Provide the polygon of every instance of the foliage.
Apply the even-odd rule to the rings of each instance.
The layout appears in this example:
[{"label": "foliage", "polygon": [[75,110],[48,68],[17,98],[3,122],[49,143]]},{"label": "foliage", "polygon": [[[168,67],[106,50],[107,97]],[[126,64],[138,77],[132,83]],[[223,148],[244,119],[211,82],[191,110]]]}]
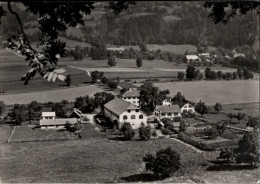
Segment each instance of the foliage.
[{"label": "foliage", "polygon": [[72,85],[71,84],[71,78],[70,74],[66,76],[65,82],[67,85],[68,86]]},{"label": "foliage", "polygon": [[108,78],[104,76],[103,78],[102,76],[101,82],[105,84],[106,84],[110,81],[109,80]]},{"label": "foliage", "polygon": [[66,116],[67,110],[66,112],[65,105],[66,104],[62,103],[56,102],[58,103],[53,103],[52,106],[52,111],[54,111],[55,112],[57,117],[61,118],[65,118]]},{"label": "foliage", "polygon": [[142,58],[138,57],[140,58],[137,58],[136,63],[137,67],[142,67],[143,63],[142,62]]},{"label": "foliage", "polygon": [[110,57],[108,60],[108,65],[111,67],[116,66],[117,63],[116,62],[114,57]]},{"label": "foliage", "polygon": [[180,158],[180,154],[169,147],[165,149],[160,149],[156,154],[156,156],[153,155],[149,153],[145,155],[145,156],[143,159],[144,162],[146,162],[146,170],[148,170],[153,171],[154,175],[158,177],[162,177],[163,178],[171,176],[173,173],[180,169],[181,165]]},{"label": "foliage", "polygon": [[111,89],[113,89],[117,88],[118,84],[116,81],[108,81],[107,84]]},{"label": "foliage", "polygon": [[3,101],[0,101],[0,114],[3,114],[5,111],[5,105]]},{"label": "foliage", "polygon": [[239,146],[238,148],[234,150],[234,152],[236,155],[236,162],[239,163],[250,163],[251,165],[254,163],[258,163],[259,153],[259,142],[258,133],[255,129],[255,131],[245,134],[241,140],[238,142]]},{"label": "foliage", "polygon": [[215,112],[216,110],[219,114],[220,111],[222,111],[222,104],[217,102],[214,106]]},{"label": "foliage", "polygon": [[195,106],[195,111],[198,112],[201,116],[202,118],[203,115],[208,113],[208,108],[205,104],[205,103],[200,100]]},{"label": "foliage", "polygon": [[98,92],[94,94],[95,107],[98,108],[96,107],[101,107],[103,109],[105,104],[110,101],[114,99],[114,95],[110,93],[104,92]]},{"label": "foliage", "polygon": [[91,71],[91,76],[93,84],[94,83],[96,83],[98,79],[99,80],[102,79],[104,76],[104,72],[94,71],[92,73]]},{"label": "foliage", "polygon": [[171,133],[170,129],[167,127],[168,128],[161,127],[161,133],[164,135],[170,135]]},{"label": "foliage", "polygon": [[41,115],[42,105],[36,101],[32,101],[28,106],[28,118],[29,120],[34,119],[40,119]]},{"label": "foliage", "polygon": [[249,127],[258,128],[259,126],[259,124],[258,117],[256,117],[248,116],[247,125]]},{"label": "foliage", "polygon": [[240,113],[240,112],[236,114],[235,113],[234,118],[235,118],[239,121],[237,122],[240,123],[240,121],[244,119],[246,115],[244,113]]},{"label": "foliage", "polygon": [[181,82],[183,80],[185,75],[184,72],[178,72],[177,77]]},{"label": "foliage", "polygon": [[125,122],[122,126],[120,130],[124,135],[124,137],[128,140],[130,140],[134,137],[135,133],[132,128],[131,124],[127,122]]},{"label": "foliage", "polygon": [[155,137],[153,138],[157,137],[157,132],[154,128],[151,134],[151,136]]},{"label": "foliage", "polygon": [[12,121],[13,121],[17,124],[21,124],[23,122],[27,120],[28,116],[27,110],[25,106],[26,105],[14,104],[13,108],[12,108],[8,114],[8,115]]},{"label": "foliage", "polygon": [[186,132],[187,128],[187,126],[185,122],[183,121],[181,121],[180,124],[179,128],[179,132]]},{"label": "foliage", "polygon": [[151,137],[151,127],[149,126],[144,126],[144,124],[142,124],[139,128],[139,136],[141,140],[149,140]]},{"label": "foliage", "polygon": [[226,122],[219,122],[214,125],[214,126],[218,132],[218,135],[221,135],[225,132],[226,128]]},{"label": "foliage", "polygon": [[197,77],[196,68],[193,66],[189,65],[186,70],[186,78],[190,80],[198,78]]},{"label": "foliage", "polygon": [[207,129],[205,133],[206,137],[207,135],[209,139],[216,139],[219,134],[218,135],[218,130],[216,128],[212,127],[212,128]]}]

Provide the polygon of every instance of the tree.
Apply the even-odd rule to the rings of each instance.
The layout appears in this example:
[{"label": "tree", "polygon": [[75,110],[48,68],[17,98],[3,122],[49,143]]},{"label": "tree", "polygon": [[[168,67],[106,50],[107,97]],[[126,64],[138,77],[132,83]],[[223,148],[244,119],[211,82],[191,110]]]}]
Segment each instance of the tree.
[{"label": "tree", "polygon": [[36,101],[32,101],[28,106],[28,118],[29,120],[36,119],[40,119],[41,115],[42,105]]},{"label": "tree", "polygon": [[229,118],[231,123],[232,119],[233,118],[235,117],[235,114],[232,113],[228,113],[227,115]]},{"label": "tree", "polygon": [[104,76],[104,72],[94,71],[92,73],[91,71],[91,76],[93,84],[94,83],[96,83],[98,79],[99,80],[102,79]]},{"label": "tree", "polygon": [[151,127],[149,126],[144,126],[144,124],[142,124],[139,128],[139,136],[141,140],[149,140],[151,137]]},{"label": "tree", "polygon": [[101,107],[99,108],[103,109],[105,104],[110,101],[114,99],[114,95],[110,93],[104,92],[98,92],[94,94],[94,98],[95,108]]},{"label": "tree", "polygon": [[107,85],[112,89],[116,89],[118,85],[119,84],[115,81],[108,81]]},{"label": "tree", "polygon": [[245,124],[249,127],[258,128],[259,126],[258,117],[256,117],[248,116],[247,124]]},{"label": "tree", "polygon": [[108,65],[111,67],[116,66],[117,63],[116,62],[114,57],[110,57],[108,60]]},{"label": "tree", "polygon": [[183,80],[185,75],[184,72],[178,72],[177,76],[178,80],[182,81]]},{"label": "tree", "polygon": [[177,152],[171,149],[171,147],[169,147],[165,149],[160,149],[156,154],[155,156],[149,153],[144,156],[146,157],[143,157],[143,161],[146,162],[146,170],[151,171],[153,171],[154,175],[157,177],[163,178],[171,176],[173,173],[180,169],[181,165],[180,158],[180,154]]},{"label": "tree", "polygon": [[57,117],[62,118],[66,118],[66,114],[67,112],[65,108],[65,105],[62,103],[56,102],[58,103],[53,103],[52,106],[52,111],[54,111],[55,112]]},{"label": "tree", "polygon": [[207,79],[211,79],[211,69],[210,68],[206,68],[205,71],[205,78]]},{"label": "tree", "polygon": [[234,80],[238,78],[238,76],[237,72],[233,72],[232,76],[232,80],[233,78]]},{"label": "tree", "polygon": [[157,132],[154,128],[151,135],[155,138],[156,136],[157,138]]},{"label": "tree", "polygon": [[236,162],[239,163],[250,163],[252,166],[254,162],[256,164],[258,163],[259,153],[259,141],[258,132],[259,131],[255,130],[252,132],[246,133],[243,137],[238,143],[239,147],[238,148],[234,150]]},{"label": "tree", "polygon": [[179,128],[179,132],[186,132],[187,128],[187,126],[185,122],[183,121],[181,121],[180,124]]},{"label": "tree", "polygon": [[142,52],[146,52],[147,50],[147,45],[145,43],[141,43],[139,46],[139,47]]},{"label": "tree", "polygon": [[213,128],[208,128],[205,133],[206,137],[207,135],[209,139],[216,139],[219,134],[218,135],[218,130],[216,128],[212,127]]},{"label": "tree", "polygon": [[190,66],[187,67],[186,72],[186,78],[190,80],[195,79],[196,79],[196,68],[195,67],[190,65]]},{"label": "tree", "polygon": [[103,78],[102,76],[101,82],[105,84],[107,84],[109,80],[108,78],[104,76]]},{"label": "tree", "polygon": [[142,67],[143,62],[142,64],[142,58],[139,57],[138,59],[137,57],[136,64],[138,68]]},{"label": "tree", "polygon": [[221,110],[222,112],[222,104],[217,102],[214,107],[215,111],[217,111],[219,113]]},{"label": "tree", "polygon": [[130,140],[134,137],[135,133],[132,128],[131,124],[127,122],[125,122],[122,126],[120,130],[121,130],[121,131],[124,135],[124,137],[128,140]]},{"label": "tree", "polygon": [[221,75],[223,75],[222,71],[218,71],[217,74],[219,80],[221,80],[223,76]]},{"label": "tree", "polygon": [[68,74],[65,80],[65,81],[68,87],[69,86],[71,85],[71,78],[70,73],[69,76]]},{"label": "tree", "polygon": [[5,105],[3,101],[0,101],[0,114],[3,114],[5,111]]},{"label": "tree", "polygon": [[17,124],[21,124],[23,122],[27,120],[28,116],[27,110],[25,106],[23,105],[18,104],[14,104],[13,108],[12,108],[8,114],[8,115],[12,121],[13,121]]},{"label": "tree", "polygon": [[218,132],[218,135],[222,135],[226,129],[226,122],[219,122],[217,123],[216,123],[214,127],[215,127]]},{"label": "tree", "polygon": [[75,100],[74,107],[79,109],[83,109],[84,107],[85,105],[86,107],[86,102],[84,97],[77,97]]},{"label": "tree", "polygon": [[242,69],[240,67],[239,69],[238,67],[237,72],[239,79],[242,79],[244,77],[244,73]]},{"label": "tree", "polygon": [[84,53],[80,51],[76,50],[75,51],[73,56],[75,60],[83,60],[84,56]]},{"label": "tree", "polygon": [[235,115],[235,117],[238,121],[239,124],[240,122],[240,121],[244,119],[246,115],[244,113],[240,113],[239,111],[239,113]]},{"label": "tree", "polygon": [[195,106],[195,111],[199,113],[201,116],[201,118],[204,114],[208,113],[208,108],[205,104],[205,103],[200,100]]}]

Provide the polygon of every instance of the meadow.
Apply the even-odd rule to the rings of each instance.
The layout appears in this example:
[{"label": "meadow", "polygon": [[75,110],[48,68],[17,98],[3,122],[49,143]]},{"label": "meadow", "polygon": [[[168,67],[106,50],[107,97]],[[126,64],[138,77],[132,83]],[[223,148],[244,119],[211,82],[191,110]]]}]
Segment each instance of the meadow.
[{"label": "meadow", "polygon": [[[0,148],[4,148],[1,153],[0,162],[0,172],[2,183],[30,183],[28,182],[39,183],[41,182],[46,183],[78,183],[99,182],[104,183],[109,182],[128,182],[153,181],[153,177],[145,171],[144,163],[142,162],[142,158],[147,152],[154,153],[161,148],[172,147],[176,151],[180,153],[182,166],[180,170],[174,174],[174,176],[163,181],[164,182],[184,182],[194,178],[200,178],[202,175],[204,181],[211,182],[219,182],[224,181],[228,183],[232,183],[235,176],[237,181],[245,181],[238,175],[242,170],[225,171],[218,166],[210,162],[217,157],[218,152],[210,152],[198,153],[192,149],[176,141],[169,139],[159,139],[147,141],[123,141],[113,140],[96,131],[92,125],[88,124],[84,125],[82,131],[82,139],[62,141],[34,142],[6,143],[12,127],[2,124],[0,130]],[[250,170],[243,170],[243,174],[246,174],[249,183],[257,182],[258,176],[258,169],[252,169]],[[222,172],[222,177],[217,179],[214,177],[217,172]],[[214,169],[219,168],[221,171],[215,171]]]}]

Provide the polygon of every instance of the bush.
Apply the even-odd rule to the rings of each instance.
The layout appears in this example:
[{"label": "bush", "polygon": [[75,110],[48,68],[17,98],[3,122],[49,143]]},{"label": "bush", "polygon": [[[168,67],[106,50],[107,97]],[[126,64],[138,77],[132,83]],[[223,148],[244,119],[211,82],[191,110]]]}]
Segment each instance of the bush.
[{"label": "bush", "polygon": [[113,89],[117,88],[118,83],[114,81],[110,81],[107,83],[110,88]]},{"label": "bush", "polygon": [[108,65],[111,67],[116,66],[117,63],[116,62],[114,57],[110,57],[108,60]]},{"label": "bush", "polygon": [[71,76],[69,75],[68,74],[65,80],[65,84],[66,82],[67,86],[70,86],[71,84]]},{"label": "bush", "polygon": [[124,137],[128,140],[130,140],[134,137],[135,133],[132,128],[131,124],[127,122],[125,122],[122,126],[120,130],[121,130],[121,131],[124,135]]},{"label": "bush", "polygon": [[145,128],[144,124],[142,124],[139,129],[139,136],[141,140],[149,140],[151,137],[151,127],[150,126],[146,126]]},{"label": "bush", "polygon": [[178,72],[177,76],[178,80],[182,81],[183,80],[185,75],[184,72]]},{"label": "bush", "polygon": [[216,128],[212,127],[213,128],[210,128],[205,131],[205,135],[208,136],[209,139],[216,139],[219,134],[218,130]]},{"label": "bush", "polygon": [[137,67],[142,67],[143,62],[142,64],[142,58],[137,58],[136,63]]},{"label": "bush", "polygon": [[153,172],[156,177],[160,177],[163,178],[168,177],[175,172],[180,169],[181,165],[180,159],[180,155],[178,152],[174,151],[169,147],[165,149],[160,149],[156,154],[156,156],[153,155],[149,153],[145,155],[145,156],[143,159],[144,162],[146,162],[146,170],[150,171],[154,171]]},{"label": "bush", "polygon": [[171,131],[167,128],[163,128],[162,126],[161,131],[161,133],[164,135],[170,135]]},{"label": "bush", "polygon": [[187,128],[187,126],[185,122],[183,121],[181,121],[180,124],[179,128],[179,132],[186,132]]},{"label": "bush", "polygon": [[85,54],[80,51],[75,51],[73,56],[75,60],[83,60],[84,56],[84,55]]},{"label": "bush", "polygon": [[108,78],[104,76],[101,80],[102,83],[106,84],[110,81],[109,80]]}]

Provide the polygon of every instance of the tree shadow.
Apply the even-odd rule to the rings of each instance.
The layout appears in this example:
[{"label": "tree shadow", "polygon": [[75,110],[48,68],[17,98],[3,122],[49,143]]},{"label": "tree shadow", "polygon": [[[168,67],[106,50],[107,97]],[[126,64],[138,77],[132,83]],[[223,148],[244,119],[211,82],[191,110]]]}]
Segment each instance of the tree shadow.
[{"label": "tree shadow", "polygon": [[157,181],[161,178],[159,178],[151,174],[134,174],[136,175],[132,175],[125,177],[124,177],[119,178],[128,182],[150,182]]},{"label": "tree shadow", "polygon": [[113,138],[109,138],[108,140],[119,141],[126,141],[128,140],[124,137],[111,137]]},{"label": "tree shadow", "polygon": [[205,170],[210,171],[229,171],[244,170],[252,170],[258,168],[258,166],[246,165],[214,165],[209,167]]}]

